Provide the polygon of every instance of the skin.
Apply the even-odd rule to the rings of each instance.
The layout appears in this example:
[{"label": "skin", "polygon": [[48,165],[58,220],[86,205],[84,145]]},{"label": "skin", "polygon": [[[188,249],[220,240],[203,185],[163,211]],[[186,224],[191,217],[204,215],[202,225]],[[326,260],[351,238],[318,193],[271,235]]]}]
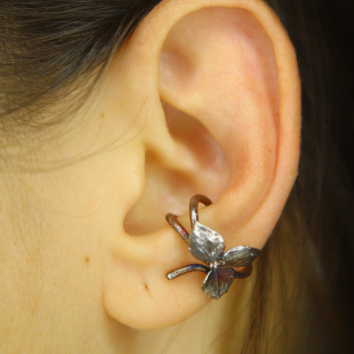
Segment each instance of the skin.
[{"label": "skin", "polygon": [[[234,332],[242,339],[242,325],[247,319],[247,299],[252,288],[253,278],[235,282],[229,293],[220,300],[211,302],[200,290],[204,274],[193,273],[169,282],[164,275],[172,269],[195,262],[184,243],[163,218],[168,211],[182,216],[178,219],[188,228],[188,203],[192,194],[203,193],[215,203],[199,212],[201,222],[220,233],[225,238],[226,250],[242,244],[262,249],[279,218],[297,175],[301,125],[300,86],[294,50],[283,28],[271,10],[261,1],[222,0],[164,1],[148,14],[110,64],[97,89],[83,107],[61,123],[44,129],[26,128],[26,137],[1,136],[2,156],[9,157],[0,161],[0,234],[2,249],[0,268],[2,287],[0,295],[0,351],[6,353],[43,352],[102,353],[192,353],[208,349],[210,354],[220,352],[224,340],[219,331],[228,326],[233,332],[231,312],[239,322]],[[43,120],[53,118],[49,110]]]}]

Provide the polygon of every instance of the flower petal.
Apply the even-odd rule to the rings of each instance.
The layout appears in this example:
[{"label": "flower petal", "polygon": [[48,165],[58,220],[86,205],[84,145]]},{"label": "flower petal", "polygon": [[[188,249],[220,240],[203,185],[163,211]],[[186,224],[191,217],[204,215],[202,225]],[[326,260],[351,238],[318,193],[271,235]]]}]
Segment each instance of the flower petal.
[{"label": "flower petal", "polygon": [[224,266],[236,268],[238,267],[242,267],[246,266],[250,264],[257,258],[261,251],[258,249],[246,246],[240,246],[233,248],[226,252],[223,256],[220,263],[220,266]]},{"label": "flower petal", "polygon": [[223,253],[225,247],[224,240],[220,234],[213,230],[203,225],[198,222],[196,222],[188,241],[189,248],[193,256],[202,261],[206,263],[212,263],[216,261],[219,256]]},{"label": "flower petal", "polygon": [[234,275],[235,271],[231,268],[223,269],[219,268],[217,269],[212,269],[208,274],[203,283],[202,288],[203,292],[210,298],[219,299],[223,294],[227,292],[234,279]]}]

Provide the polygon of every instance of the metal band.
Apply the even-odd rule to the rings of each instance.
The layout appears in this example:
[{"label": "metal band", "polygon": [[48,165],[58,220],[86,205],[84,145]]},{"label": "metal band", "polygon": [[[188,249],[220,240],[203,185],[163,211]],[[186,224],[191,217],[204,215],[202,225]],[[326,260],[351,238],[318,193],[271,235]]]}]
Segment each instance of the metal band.
[{"label": "metal band", "polygon": [[185,228],[183,226],[177,219],[177,216],[171,213],[167,213],[165,217],[166,221],[172,226],[183,239],[184,241],[188,243],[189,234]]},{"label": "metal band", "polygon": [[235,273],[234,276],[235,279],[244,279],[250,276],[252,272],[253,266],[251,263],[250,265],[246,266],[242,272],[236,271],[234,270]]},{"label": "metal band", "polygon": [[207,197],[203,195],[199,194],[198,194],[194,196],[193,196],[190,201],[190,217],[191,225],[192,229],[193,229],[196,222],[199,221],[198,208],[198,203],[202,203],[206,206],[208,206],[212,204],[212,201]]},{"label": "metal band", "polygon": [[187,266],[186,266],[172,271],[166,274],[166,277],[170,280],[172,280],[182,275],[195,271],[200,271],[206,274],[210,271],[210,268],[206,266],[199,264],[192,264]]}]

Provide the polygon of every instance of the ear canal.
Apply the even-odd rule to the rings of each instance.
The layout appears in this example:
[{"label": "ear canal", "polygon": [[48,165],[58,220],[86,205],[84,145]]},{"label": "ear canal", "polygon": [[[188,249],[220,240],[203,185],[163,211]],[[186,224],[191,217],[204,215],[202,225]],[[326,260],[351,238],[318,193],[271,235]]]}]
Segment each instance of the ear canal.
[{"label": "ear canal", "polygon": [[176,146],[175,155],[161,156],[164,152],[155,150],[148,147],[146,151],[145,164],[145,178],[146,182],[144,192],[142,196],[125,217],[124,228],[128,234],[137,236],[154,232],[166,226],[165,215],[169,210],[176,214],[181,215],[188,213],[188,205],[191,197],[197,193],[206,194],[213,200],[217,200],[227,187],[230,179],[230,164],[223,150],[210,131],[205,127],[201,121],[166,103],[162,102],[168,130]]}]

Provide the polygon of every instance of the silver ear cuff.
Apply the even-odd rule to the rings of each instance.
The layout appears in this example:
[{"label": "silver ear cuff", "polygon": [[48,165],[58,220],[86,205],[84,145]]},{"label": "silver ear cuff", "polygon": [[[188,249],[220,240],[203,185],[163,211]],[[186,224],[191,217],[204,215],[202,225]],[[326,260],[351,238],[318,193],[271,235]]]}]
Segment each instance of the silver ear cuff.
[{"label": "silver ear cuff", "polygon": [[[259,249],[246,246],[239,246],[231,249],[224,254],[225,245],[223,237],[215,231],[199,223],[198,208],[198,204],[202,203],[207,206],[212,204],[211,200],[207,197],[198,193],[190,199],[190,218],[192,230],[190,235],[178,220],[176,215],[169,213],[165,216],[167,221],[178,233],[188,245],[190,251],[193,256],[207,264],[207,266],[200,264],[191,264],[172,271],[166,274],[168,279],[172,280],[182,275],[195,271],[200,271],[207,274],[202,286],[202,289],[205,295],[214,299],[218,299],[227,292],[234,279],[243,279],[251,275],[252,269],[252,262],[257,258],[261,251]],[[245,267],[243,271],[237,271],[232,268]]]}]

